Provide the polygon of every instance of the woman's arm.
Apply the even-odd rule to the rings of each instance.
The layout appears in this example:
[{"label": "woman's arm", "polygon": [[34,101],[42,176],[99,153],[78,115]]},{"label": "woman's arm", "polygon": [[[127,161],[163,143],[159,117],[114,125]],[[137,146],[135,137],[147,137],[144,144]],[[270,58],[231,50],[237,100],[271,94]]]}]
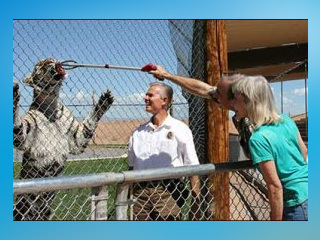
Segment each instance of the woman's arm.
[{"label": "woman's arm", "polygon": [[300,132],[298,130],[298,140],[302,154],[306,162],[308,163],[308,150],[303,140],[302,139]]},{"label": "woman's arm", "polygon": [[271,210],[270,218],[274,221],[277,220],[282,220],[283,212],[283,190],[281,182],[277,174],[275,163],[274,161],[270,160],[259,163],[259,166],[263,175],[265,181],[267,185],[269,202]]}]

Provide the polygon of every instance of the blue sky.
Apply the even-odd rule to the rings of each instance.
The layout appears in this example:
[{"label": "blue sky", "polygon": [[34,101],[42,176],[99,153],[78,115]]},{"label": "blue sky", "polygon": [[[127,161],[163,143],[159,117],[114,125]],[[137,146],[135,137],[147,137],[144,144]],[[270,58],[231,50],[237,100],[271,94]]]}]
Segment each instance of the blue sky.
[{"label": "blue sky", "polygon": [[[283,106],[281,109],[281,83],[272,83],[271,86],[276,100],[277,106],[279,110],[283,109],[283,113],[287,114],[291,116],[303,113],[307,112],[306,111],[306,107],[308,110],[308,106],[305,105],[306,100],[305,91],[307,88],[307,97],[308,95],[308,85],[306,89],[305,86],[305,80],[303,79],[304,80],[299,80],[289,81],[283,82],[283,99],[282,97]],[[308,84],[308,78],[307,80],[307,84]]]},{"label": "blue sky", "polygon": [[[31,88],[25,87],[22,80],[31,70],[38,59],[53,57],[60,60],[73,59],[80,63],[101,64],[108,63],[114,65],[134,66],[140,67],[149,62],[163,66],[173,73],[177,73],[177,62],[167,21],[162,20],[31,20],[14,20],[13,25],[13,78],[21,83],[22,97],[21,103],[24,107],[22,113],[27,110],[32,98]],[[119,70],[91,69],[85,69],[69,70],[69,77],[65,82],[61,96],[64,103],[70,105],[91,105],[93,92],[99,95],[105,88],[109,88],[115,96],[116,101],[107,116],[111,119],[139,119],[148,117],[144,110],[143,103],[143,97],[150,83],[154,81],[153,77],[145,73]],[[281,106],[281,92],[279,83],[272,84],[278,108],[287,114],[293,115],[305,113],[305,89],[304,80],[300,81],[288,81],[283,84],[283,109]],[[188,112],[187,103],[183,96],[179,87],[170,83],[174,89],[175,95],[174,109],[177,118],[187,118]],[[88,113],[91,107],[78,107],[71,109],[78,118],[84,118]],[[180,47],[185,50],[182,42]],[[190,57],[184,52],[186,58]]]}]

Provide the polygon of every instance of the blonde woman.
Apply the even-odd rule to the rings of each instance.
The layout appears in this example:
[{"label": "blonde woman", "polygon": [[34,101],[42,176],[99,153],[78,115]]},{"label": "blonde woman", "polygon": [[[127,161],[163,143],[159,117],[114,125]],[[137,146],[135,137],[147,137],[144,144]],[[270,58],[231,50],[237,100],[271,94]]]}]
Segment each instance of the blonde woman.
[{"label": "blonde woman", "polygon": [[236,119],[247,119],[251,122],[253,130],[248,143],[251,157],[254,164],[258,165],[259,169],[262,173],[268,189],[268,195],[271,211],[270,216],[271,220],[308,220],[308,170],[307,157],[308,151],[301,137],[297,127],[290,117],[277,112],[273,94],[269,84],[265,78],[261,76],[248,76],[236,82],[232,85],[233,102],[233,108],[236,113]]}]

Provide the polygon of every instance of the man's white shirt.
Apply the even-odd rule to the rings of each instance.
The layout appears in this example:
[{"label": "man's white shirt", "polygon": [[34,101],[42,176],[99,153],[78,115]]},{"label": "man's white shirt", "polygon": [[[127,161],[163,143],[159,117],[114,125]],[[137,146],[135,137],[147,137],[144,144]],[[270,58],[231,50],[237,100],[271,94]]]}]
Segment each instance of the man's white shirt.
[{"label": "man's white shirt", "polygon": [[129,166],[136,170],[137,169],[145,169],[167,167],[173,167],[191,165],[198,165],[199,161],[195,149],[192,133],[188,126],[183,122],[168,115],[168,116],[161,126],[156,129],[151,120],[139,126],[132,135],[129,142],[129,149],[128,153],[129,161]]}]

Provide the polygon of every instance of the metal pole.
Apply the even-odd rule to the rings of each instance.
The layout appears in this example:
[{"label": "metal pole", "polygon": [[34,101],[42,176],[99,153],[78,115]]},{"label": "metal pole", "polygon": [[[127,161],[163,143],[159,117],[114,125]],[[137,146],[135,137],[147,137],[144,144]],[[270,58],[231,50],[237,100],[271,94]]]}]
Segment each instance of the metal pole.
[{"label": "metal pole", "polygon": [[281,79],[281,113],[283,113],[283,82]]},{"label": "metal pole", "polygon": [[185,177],[196,175],[205,175],[224,172],[237,171],[239,170],[253,168],[252,161],[242,161],[240,162],[233,162],[213,164],[204,164],[192,166],[185,166],[170,168],[162,168],[142,170],[124,171],[125,172],[115,173],[110,172],[99,174],[92,174],[88,175],[56,177],[36,179],[13,180],[13,194],[19,194],[52,191],[81,188],[92,188],[117,183],[128,183],[145,181],[171,179]]},{"label": "metal pole", "polygon": [[67,176],[44,178],[21,180],[13,180],[13,194],[31,193],[40,192],[53,191],[70,189],[79,188],[88,188],[97,187],[110,184],[122,182],[124,181],[124,173],[115,173],[110,172],[106,173],[94,174],[89,175]]},{"label": "metal pole", "polygon": [[306,120],[306,132],[308,136],[308,98],[307,83],[307,63],[305,60],[305,66],[304,64],[305,68],[305,104]]},{"label": "metal pole", "polygon": [[107,209],[108,191],[107,186],[102,186],[100,187],[92,188],[92,197],[91,210],[92,208],[91,216],[91,220],[108,220]]},{"label": "metal pole", "polygon": [[117,186],[116,195],[117,193],[116,204],[116,220],[128,220],[128,200],[129,184],[118,184]]},{"label": "metal pole", "polygon": [[68,70],[74,69],[79,67],[92,68],[103,68],[112,69],[131,70],[147,72],[152,70],[156,70],[157,68],[156,66],[150,63],[149,63],[142,67],[121,66],[115,65],[106,64],[102,65],[92,64],[80,64],[73,60],[68,60],[61,62],[62,67],[63,67]]},{"label": "metal pole", "polygon": [[136,67],[120,66],[106,64],[104,65],[87,64],[74,64],[70,63],[68,64],[64,64],[64,66],[71,67],[77,67],[94,68],[100,68],[115,69],[128,70],[132,70],[141,71],[141,67]]}]

